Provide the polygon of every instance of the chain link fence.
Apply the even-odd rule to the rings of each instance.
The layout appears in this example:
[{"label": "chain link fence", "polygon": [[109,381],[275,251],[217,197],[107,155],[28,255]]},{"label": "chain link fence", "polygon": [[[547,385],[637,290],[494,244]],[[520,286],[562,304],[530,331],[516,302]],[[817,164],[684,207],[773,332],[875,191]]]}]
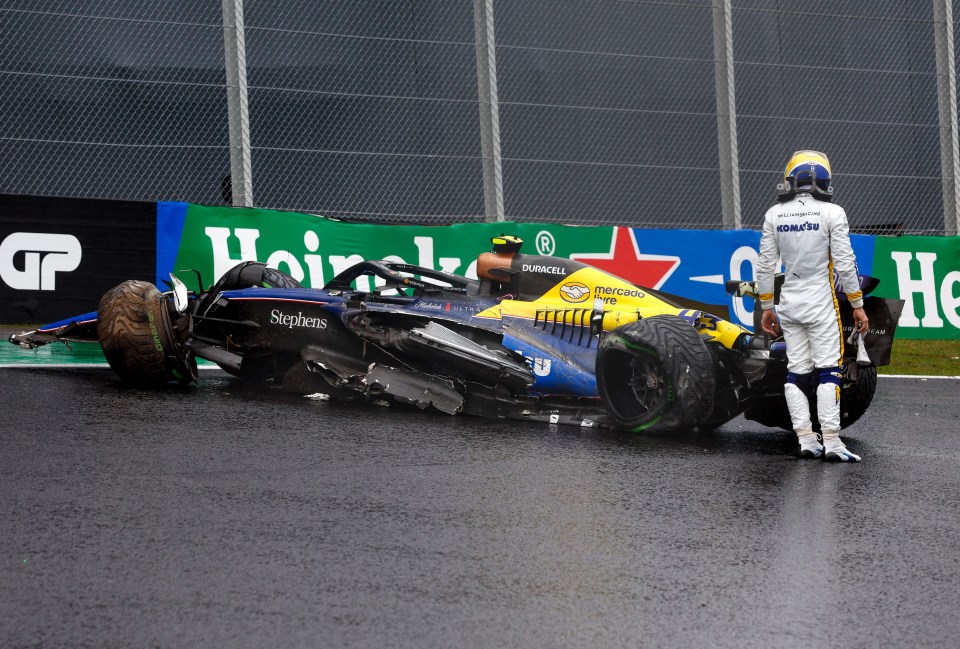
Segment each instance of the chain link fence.
[{"label": "chain link fence", "polygon": [[627,0],[359,0],[355,2],[292,0],[0,0],[0,193],[240,204],[311,212],[345,219],[430,223],[503,220],[715,229],[759,226],[787,157],[800,147],[824,150],[833,161],[837,202],[846,208],[855,231],[885,233],[957,234],[956,90],[952,0]]},{"label": "chain link fence", "polygon": [[887,0],[832,2],[780,3],[740,0],[733,11],[740,173],[744,225],[759,226],[778,174],[790,152],[801,147],[827,152],[834,167],[836,200],[846,208],[852,227],[866,232],[893,232],[944,233],[944,223],[937,83],[932,2]]},{"label": "chain link fence", "polygon": [[1,0],[0,13],[0,190],[6,193],[134,199],[187,199],[202,202],[221,202],[219,180],[229,170],[222,18],[220,3],[75,1],[71,0]]},{"label": "chain link fence", "polygon": [[505,210],[508,218],[523,220],[533,218],[571,223],[628,223],[656,227],[721,227],[717,121],[714,75],[713,14],[710,2],[554,2],[550,0],[497,3],[497,48]]}]

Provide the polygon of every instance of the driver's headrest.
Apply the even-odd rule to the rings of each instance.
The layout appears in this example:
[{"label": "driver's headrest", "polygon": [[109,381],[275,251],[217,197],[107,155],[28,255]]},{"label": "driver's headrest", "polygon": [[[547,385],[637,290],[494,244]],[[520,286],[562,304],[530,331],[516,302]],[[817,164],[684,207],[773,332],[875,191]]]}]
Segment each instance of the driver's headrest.
[{"label": "driver's headrest", "polygon": [[496,282],[504,282],[509,281],[510,276],[511,264],[515,253],[493,252],[485,252],[478,255],[477,266],[477,274],[478,278]]}]

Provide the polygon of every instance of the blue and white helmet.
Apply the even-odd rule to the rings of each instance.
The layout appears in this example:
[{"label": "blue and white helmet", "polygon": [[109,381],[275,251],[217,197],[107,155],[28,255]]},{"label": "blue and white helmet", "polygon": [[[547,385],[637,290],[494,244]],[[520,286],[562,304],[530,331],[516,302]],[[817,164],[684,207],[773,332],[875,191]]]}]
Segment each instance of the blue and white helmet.
[{"label": "blue and white helmet", "polygon": [[811,150],[802,150],[794,153],[786,165],[783,176],[783,183],[777,186],[781,199],[789,198],[800,192],[806,192],[824,200],[830,200],[833,194],[831,165],[826,155],[820,152]]}]

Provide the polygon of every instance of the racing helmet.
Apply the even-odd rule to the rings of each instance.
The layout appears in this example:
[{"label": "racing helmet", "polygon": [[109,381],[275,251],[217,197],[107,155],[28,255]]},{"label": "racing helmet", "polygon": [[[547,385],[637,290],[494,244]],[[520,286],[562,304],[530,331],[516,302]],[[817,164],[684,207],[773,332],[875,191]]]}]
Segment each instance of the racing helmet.
[{"label": "racing helmet", "polygon": [[491,239],[491,242],[493,246],[493,252],[500,253],[506,253],[515,254],[521,249],[523,242],[521,238],[517,236],[501,234],[500,236],[496,236]]},{"label": "racing helmet", "polygon": [[786,200],[801,192],[809,193],[815,197],[827,201],[831,200],[833,195],[831,166],[827,156],[821,152],[810,150],[803,150],[795,152],[787,163],[783,176],[783,182],[777,186],[780,200]]}]

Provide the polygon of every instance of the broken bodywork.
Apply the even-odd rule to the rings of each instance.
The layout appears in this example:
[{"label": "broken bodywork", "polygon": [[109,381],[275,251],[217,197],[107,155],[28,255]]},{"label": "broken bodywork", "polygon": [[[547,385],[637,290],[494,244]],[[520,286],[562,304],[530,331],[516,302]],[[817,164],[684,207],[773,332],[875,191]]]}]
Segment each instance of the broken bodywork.
[{"label": "broken bodywork", "polygon": [[[291,391],[361,402],[403,403],[444,412],[640,430],[711,429],[740,414],[770,426],[790,427],[782,389],[786,371],[786,346],[729,321],[724,308],[693,304],[629,282],[575,260],[521,254],[519,238],[497,237],[491,251],[478,256],[476,280],[403,263],[365,261],[340,274],[321,289],[308,289],[286,274],[256,262],[241,263],[205,290],[192,293],[174,276],[166,293],[145,282],[125,281],[105,295],[96,311],[11,337],[11,341],[27,348],[56,341],[99,340],[110,365],[123,380],[144,384],[196,381],[196,358],[208,359],[242,380],[276,383]],[[866,338],[866,357],[856,361],[853,349],[846,364],[842,397],[842,425],[849,425],[866,411],[876,387],[876,365],[887,364],[901,302],[869,297],[865,305],[874,328]],[[755,295],[754,283],[731,283],[727,289],[740,295]],[[840,306],[849,328],[850,305]]]}]

